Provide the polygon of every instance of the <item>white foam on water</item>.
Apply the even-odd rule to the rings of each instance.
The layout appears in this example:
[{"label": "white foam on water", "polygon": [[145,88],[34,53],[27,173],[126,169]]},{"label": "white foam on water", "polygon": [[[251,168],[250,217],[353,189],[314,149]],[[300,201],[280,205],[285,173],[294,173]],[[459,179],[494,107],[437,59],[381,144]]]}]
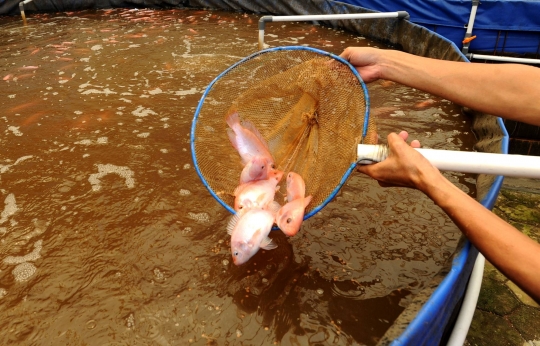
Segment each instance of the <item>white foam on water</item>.
[{"label": "white foam on water", "polygon": [[12,166],[14,166],[23,161],[29,159],[33,157],[32,155],[26,155],[28,156],[24,156],[16,160],[15,163],[14,163],[10,165],[1,165],[0,163],[0,174],[3,173],[4,173],[9,170]]},{"label": "white foam on water", "polygon": [[140,138],[145,138],[149,137],[150,133],[146,132],[145,133],[141,133],[136,136]]},{"label": "white foam on water", "polygon": [[79,110],[73,112],[78,115],[80,115],[84,113],[81,111],[77,111]]},{"label": "white foam on water", "polygon": [[117,94],[117,92],[115,92],[109,89],[110,88],[106,88],[102,90],[94,89],[92,89],[86,90],[82,92],[83,95],[94,94],[104,94],[108,96],[108,95],[113,94]]},{"label": "white foam on water", "polygon": [[79,61],[84,62],[89,62],[90,58],[83,58],[79,59]]},{"label": "white foam on water", "polygon": [[134,188],[134,181],[133,177],[134,173],[128,167],[122,166],[118,166],[110,164],[97,164],[98,169],[98,173],[91,174],[88,180],[92,186],[92,191],[99,191],[101,188],[101,183],[100,178],[104,177],[105,175],[114,173],[125,179],[125,183],[128,188]]},{"label": "white foam on water", "polygon": [[39,240],[34,243],[34,250],[28,254],[24,256],[10,256],[6,257],[3,261],[5,264],[20,264],[25,262],[34,261],[40,258],[41,258],[40,251],[41,253],[42,247],[42,240]]},{"label": "white foam on water", "polygon": [[13,95],[7,95],[9,96],[7,97],[12,99],[16,97],[16,94],[11,94]]},{"label": "white foam on water", "polygon": [[13,126],[9,126],[8,129],[10,131],[16,136],[22,136],[23,134],[23,133],[19,131],[19,129],[20,127]]},{"label": "white foam on water", "polygon": [[168,153],[168,150],[166,149],[161,149],[159,150],[163,153]]},{"label": "white foam on water", "polygon": [[190,95],[199,93],[198,89],[194,87],[188,90],[184,90],[176,91],[175,90],[174,95],[181,96]]},{"label": "white foam on water", "polygon": [[16,204],[16,200],[14,194],[9,194],[4,201],[5,205],[4,209],[0,215],[0,224],[4,223],[8,218],[16,213],[18,209]]},{"label": "white foam on water", "polygon": [[163,93],[163,92],[159,87],[153,90],[148,91],[149,94],[154,95]]},{"label": "white foam on water", "polygon": [[209,222],[210,219],[209,214],[204,212],[200,213],[196,213],[188,212],[188,217],[198,222],[206,223]]},{"label": "white foam on water", "polygon": [[101,45],[95,45],[91,47],[91,50],[96,51],[103,49],[103,46]]},{"label": "white foam on water", "polygon": [[153,111],[142,106],[138,106],[137,109],[132,112],[132,114],[138,117],[145,117],[149,115],[157,115],[157,113]]},{"label": "white foam on water", "polygon": [[[118,99],[127,103],[131,103],[132,101],[128,99],[124,98],[122,98]],[[122,94],[124,94],[123,92]]]},{"label": "white foam on water", "polygon": [[15,279],[15,281],[22,282],[27,280],[34,275],[37,269],[33,264],[26,262],[18,265],[13,269],[12,273]]},{"label": "white foam on water", "polygon": [[183,168],[184,169],[186,170],[191,168],[191,165],[188,163],[184,165]]},{"label": "white foam on water", "polygon": [[7,290],[3,288],[0,288],[0,299],[1,299],[7,295]]},{"label": "white foam on water", "polygon": [[73,143],[75,144],[87,146],[94,145],[107,144],[108,142],[108,138],[106,137],[101,137],[96,140],[84,139]]},{"label": "white foam on water", "polygon": [[181,189],[180,192],[179,192],[181,196],[186,196],[191,194],[191,192],[190,191],[185,189]]}]

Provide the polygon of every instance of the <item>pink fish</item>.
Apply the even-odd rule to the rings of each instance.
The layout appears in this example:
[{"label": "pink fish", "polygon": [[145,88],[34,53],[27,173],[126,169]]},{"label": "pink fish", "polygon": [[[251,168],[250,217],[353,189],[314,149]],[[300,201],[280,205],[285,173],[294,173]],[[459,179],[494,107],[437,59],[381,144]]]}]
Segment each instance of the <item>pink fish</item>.
[{"label": "pink fish", "polygon": [[241,173],[240,180],[240,185],[245,184],[252,181],[260,180],[264,180],[268,178],[267,159],[263,157],[255,156],[248,162],[244,168]]},{"label": "pink fish", "polygon": [[228,232],[231,236],[231,251],[234,264],[239,265],[246,263],[250,258],[258,252],[259,248],[267,250],[273,249],[277,247],[268,236],[274,222],[274,216],[270,211],[258,208],[253,208],[249,205],[250,208],[233,216],[229,223],[227,228]]},{"label": "pink fish", "polygon": [[299,232],[303,219],[305,209],[312,199],[311,195],[304,198],[299,198],[287,203],[282,207],[278,211],[275,218],[276,222],[279,228],[288,236],[293,236]]},{"label": "pink fish", "polygon": [[22,66],[24,67],[20,67],[19,70],[33,70],[38,69],[38,66]]},{"label": "pink fish", "polygon": [[234,209],[237,211],[241,210],[250,205],[264,209],[270,208],[274,199],[275,193],[279,188],[277,185],[282,178],[283,172],[275,170],[275,176],[265,180],[260,180],[254,181],[238,186],[234,192],[235,198]]},{"label": "pink fish", "polygon": [[431,106],[435,104],[436,100],[435,102],[433,99],[427,99],[427,100],[416,102],[413,107],[417,109],[423,109]]},{"label": "pink fish", "polygon": [[3,77],[3,81],[6,81],[13,77],[13,74],[9,74]]},{"label": "pink fish", "polygon": [[286,186],[287,194],[287,201],[290,202],[297,199],[305,197],[305,183],[302,177],[298,174],[294,172],[289,172],[287,176]]},{"label": "pink fish", "polygon": [[274,160],[268,148],[266,141],[252,123],[248,121],[244,121],[241,125],[239,116],[237,112],[234,112],[227,116],[226,121],[230,128],[227,131],[229,138],[233,146],[239,153],[241,157],[243,165],[245,165],[255,156],[266,158],[269,165],[274,166]]}]

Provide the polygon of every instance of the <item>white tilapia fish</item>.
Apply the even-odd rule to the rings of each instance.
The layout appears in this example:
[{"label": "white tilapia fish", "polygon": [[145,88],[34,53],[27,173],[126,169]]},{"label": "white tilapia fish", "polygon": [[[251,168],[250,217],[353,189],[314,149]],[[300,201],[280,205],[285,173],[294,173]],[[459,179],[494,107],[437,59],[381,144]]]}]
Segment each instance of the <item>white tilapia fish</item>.
[{"label": "white tilapia fish", "polygon": [[273,249],[277,247],[268,236],[274,222],[274,216],[272,212],[249,205],[250,208],[235,215],[231,219],[227,227],[228,232],[231,236],[231,251],[234,264],[239,265],[246,263],[251,257],[257,253],[260,248],[268,250]]}]

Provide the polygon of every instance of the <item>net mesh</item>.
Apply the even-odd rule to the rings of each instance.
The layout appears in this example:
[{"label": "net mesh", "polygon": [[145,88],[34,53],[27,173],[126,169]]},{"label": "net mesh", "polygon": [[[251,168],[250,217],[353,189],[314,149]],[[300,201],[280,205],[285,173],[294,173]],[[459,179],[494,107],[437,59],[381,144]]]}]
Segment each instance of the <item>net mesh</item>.
[{"label": "net mesh", "polygon": [[[209,188],[228,206],[234,206],[234,190],[238,185],[242,166],[239,155],[230,142],[227,135],[225,117],[232,112],[237,111],[241,120],[248,120],[253,123],[268,143],[270,151],[275,160],[276,168],[286,173],[292,171],[302,175],[306,185],[306,195],[312,195],[313,199],[306,209],[306,215],[330,196],[356,158],[356,146],[362,139],[366,106],[364,87],[348,65],[327,55],[309,50],[271,50],[243,61],[223,73],[213,84],[201,101],[192,134],[194,157],[197,165]],[[374,144],[376,136],[375,125],[370,121],[363,143]],[[276,195],[275,200],[282,204],[286,195],[284,179]]]}]

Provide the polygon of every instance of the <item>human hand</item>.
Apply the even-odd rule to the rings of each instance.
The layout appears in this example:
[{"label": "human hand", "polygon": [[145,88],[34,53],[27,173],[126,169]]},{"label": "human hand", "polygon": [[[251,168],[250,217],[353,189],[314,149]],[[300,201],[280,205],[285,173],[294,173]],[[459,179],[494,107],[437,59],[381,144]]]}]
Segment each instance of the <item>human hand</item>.
[{"label": "human hand", "polygon": [[343,58],[351,63],[359,73],[362,79],[366,84],[377,80],[381,78],[381,69],[380,60],[383,50],[373,48],[361,47],[347,47],[339,56]]},{"label": "human hand", "polygon": [[389,155],[385,160],[379,163],[367,165],[358,165],[358,171],[378,180],[380,186],[387,187],[394,186],[416,188],[425,192],[426,188],[434,178],[438,178],[440,175],[439,171],[425,158],[413,148],[419,148],[421,143],[417,140],[412,140],[410,147],[406,142],[408,136],[407,132],[403,131],[398,134],[391,132],[388,136]]}]

